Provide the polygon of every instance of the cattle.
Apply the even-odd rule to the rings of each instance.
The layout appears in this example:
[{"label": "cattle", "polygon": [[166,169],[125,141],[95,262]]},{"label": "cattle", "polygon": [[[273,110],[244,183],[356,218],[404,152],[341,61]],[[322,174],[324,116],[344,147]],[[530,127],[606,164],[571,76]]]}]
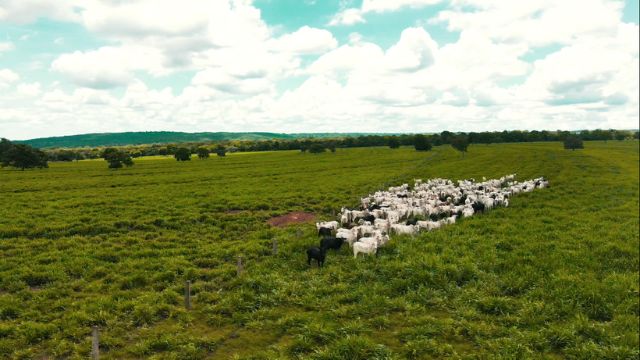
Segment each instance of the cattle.
[{"label": "cattle", "polygon": [[334,233],[332,233],[332,229],[323,227],[319,227],[321,228],[318,228],[318,236],[322,236],[325,237],[330,236]]},{"label": "cattle", "polygon": [[326,249],[325,249],[321,247],[320,248],[316,247],[312,247],[307,250],[308,265],[311,266],[311,262],[312,260],[316,260],[318,265],[318,267],[322,267],[324,263],[326,255]]},{"label": "cattle", "polygon": [[376,244],[368,243],[366,243],[358,241],[353,244],[354,259],[358,257],[356,256],[360,253],[372,255],[377,253],[377,248]]},{"label": "cattle", "polygon": [[338,250],[340,249],[345,240],[344,238],[328,237],[326,237],[320,240],[320,247],[325,250],[329,249]]}]

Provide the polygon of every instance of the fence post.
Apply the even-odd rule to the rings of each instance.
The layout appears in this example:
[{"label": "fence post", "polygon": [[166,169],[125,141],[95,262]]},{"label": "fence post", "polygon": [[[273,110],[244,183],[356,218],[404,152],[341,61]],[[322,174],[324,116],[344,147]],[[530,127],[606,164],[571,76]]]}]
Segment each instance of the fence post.
[{"label": "fence post", "polygon": [[99,334],[98,327],[94,325],[92,328],[92,349],[91,354],[92,360],[98,360],[99,358]]},{"label": "fence post", "polygon": [[278,247],[277,238],[273,238],[272,245],[272,251],[273,255],[277,255],[278,251]]},{"label": "fence post", "polygon": [[238,256],[237,261],[237,275],[240,276],[242,274],[243,270],[242,256]]},{"label": "fence post", "polygon": [[190,310],[191,308],[191,281],[189,280],[187,280],[185,284],[185,297],[184,302],[185,300],[185,306],[187,310]]}]

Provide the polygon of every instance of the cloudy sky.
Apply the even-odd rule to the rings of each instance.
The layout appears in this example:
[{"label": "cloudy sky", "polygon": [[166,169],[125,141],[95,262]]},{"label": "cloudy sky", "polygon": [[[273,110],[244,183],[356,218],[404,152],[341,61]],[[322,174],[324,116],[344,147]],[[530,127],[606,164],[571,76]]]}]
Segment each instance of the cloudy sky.
[{"label": "cloudy sky", "polygon": [[0,0],[0,136],[17,139],[97,132],[168,130],[185,131],[390,132],[478,131],[512,129],[553,129],[637,128],[639,119],[638,0],[265,0]]}]

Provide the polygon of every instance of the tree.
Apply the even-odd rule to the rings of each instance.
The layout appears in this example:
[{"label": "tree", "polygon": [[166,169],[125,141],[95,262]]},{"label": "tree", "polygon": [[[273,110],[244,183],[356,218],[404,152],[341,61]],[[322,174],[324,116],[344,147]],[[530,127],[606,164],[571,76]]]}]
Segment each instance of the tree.
[{"label": "tree", "polygon": [[565,137],[564,144],[564,148],[573,150],[578,149],[583,149],[584,147],[582,139],[576,136],[572,135]]},{"label": "tree", "polygon": [[3,138],[0,147],[0,166],[5,167],[12,167],[19,168],[22,170],[29,168],[48,168],[47,155],[42,151],[25,144],[14,144]]},{"label": "tree", "polygon": [[183,147],[176,149],[174,156],[177,161],[190,161],[191,159],[191,151],[187,148]]},{"label": "tree", "polygon": [[311,153],[316,154],[325,152],[326,149],[325,148],[322,144],[316,143],[315,143],[311,145],[308,150],[310,154]]},{"label": "tree", "polygon": [[218,145],[216,149],[216,152],[217,156],[222,157],[226,156],[226,152],[227,152],[226,148],[222,145]]},{"label": "tree", "polygon": [[399,148],[400,146],[400,142],[397,137],[393,136],[389,138],[388,144],[390,148],[395,149]]},{"label": "tree", "polygon": [[457,135],[459,136],[455,136],[450,139],[452,147],[457,150],[461,152],[463,157],[466,151],[467,153],[467,149],[469,145],[468,137],[465,135]]},{"label": "tree", "polygon": [[108,148],[103,151],[102,157],[109,163],[108,167],[113,169],[122,168],[124,165],[128,167],[133,165],[133,161],[131,157],[127,152],[114,148]]},{"label": "tree", "polygon": [[418,134],[414,136],[414,146],[417,151],[429,151],[432,149],[432,145],[429,141],[426,136],[421,134]]},{"label": "tree", "polygon": [[209,158],[210,153],[208,149],[204,147],[199,147],[197,150],[197,154],[200,159],[204,159]]},{"label": "tree", "polygon": [[4,138],[3,138],[1,139],[0,140],[0,162],[3,162],[5,157],[13,146],[13,145],[8,139]]}]

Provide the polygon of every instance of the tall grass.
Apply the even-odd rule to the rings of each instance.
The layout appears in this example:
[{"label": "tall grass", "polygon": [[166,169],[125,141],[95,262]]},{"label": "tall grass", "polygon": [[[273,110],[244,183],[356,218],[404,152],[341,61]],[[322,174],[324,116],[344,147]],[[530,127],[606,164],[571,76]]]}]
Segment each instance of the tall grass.
[{"label": "tall grass", "polygon": [[[0,170],[0,358],[76,358],[89,356],[91,325],[101,327],[101,357],[108,359],[147,358],[204,358],[417,359],[451,357],[503,358],[550,357],[638,359],[639,281],[638,142],[586,143],[583,151],[563,151],[561,143],[473,145],[464,159],[449,147],[437,147],[428,154],[405,148],[394,150],[383,148],[351,149],[317,155],[294,152],[270,152],[178,163],[171,159],[140,160],[133,168],[111,171],[100,160],[52,165],[48,170],[26,171]],[[266,226],[266,219],[292,211],[310,211],[325,219],[342,206],[355,206],[360,196],[389,185],[410,182],[415,178],[495,178],[514,171],[520,179],[544,176],[551,180],[551,188],[514,197],[510,205],[428,234],[394,238],[378,257],[353,259],[347,249],[329,253],[325,269],[307,268],[304,250],[317,242],[312,223],[279,229]],[[184,280],[192,280],[193,310],[185,311],[182,299]],[[236,277],[235,260],[241,254],[245,260],[245,274]],[[271,239],[278,238],[279,254],[271,255]]]}]

